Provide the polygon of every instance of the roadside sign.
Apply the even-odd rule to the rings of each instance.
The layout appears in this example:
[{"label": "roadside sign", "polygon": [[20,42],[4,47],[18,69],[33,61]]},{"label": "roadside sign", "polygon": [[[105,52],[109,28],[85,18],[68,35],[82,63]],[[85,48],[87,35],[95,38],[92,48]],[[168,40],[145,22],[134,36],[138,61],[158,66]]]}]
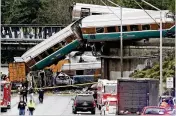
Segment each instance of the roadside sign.
[{"label": "roadside sign", "polygon": [[173,77],[168,77],[166,81],[166,87],[169,88],[173,88],[174,87],[173,84]]}]

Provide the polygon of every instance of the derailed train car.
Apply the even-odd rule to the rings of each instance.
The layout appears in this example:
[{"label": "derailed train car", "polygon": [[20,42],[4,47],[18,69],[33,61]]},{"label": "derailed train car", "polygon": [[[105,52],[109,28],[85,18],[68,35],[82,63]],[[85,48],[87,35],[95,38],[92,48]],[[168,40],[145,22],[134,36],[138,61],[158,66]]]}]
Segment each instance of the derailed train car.
[{"label": "derailed train car", "polygon": [[65,28],[59,32],[42,42],[32,48],[26,52],[21,56],[24,61],[29,68],[33,70],[39,70],[51,65],[55,63],[64,58],[65,58],[65,54],[66,55],[72,51],[80,47],[81,43],[80,44],[82,37],[80,36],[82,36],[78,27],[79,21],[80,20],[78,20],[69,25]]},{"label": "derailed train car", "polygon": [[[90,16],[88,14],[87,17],[78,20],[74,22],[59,32],[37,45],[22,55],[22,58],[28,67],[33,70],[39,70],[58,62],[60,60],[65,58],[69,53],[83,45],[83,41],[90,42],[97,42],[102,43],[108,41],[120,41],[121,29],[120,27],[121,23],[120,18],[120,13],[112,13],[100,14],[102,13]],[[132,41],[137,41],[143,39],[156,38],[160,38],[160,33],[159,26],[160,20],[158,20],[160,17],[160,12],[151,10],[147,11],[155,20],[151,19],[143,10],[139,9],[137,10],[133,9],[134,11],[132,14],[127,7],[127,9],[123,8],[123,16],[122,25],[123,33],[122,31],[123,40]],[[162,11],[163,37],[172,37],[175,33],[175,27],[174,20],[169,17],[165,17],[168,12],[166,9],[166,11]],[[78,17],[80,18],[80,12]]]}]

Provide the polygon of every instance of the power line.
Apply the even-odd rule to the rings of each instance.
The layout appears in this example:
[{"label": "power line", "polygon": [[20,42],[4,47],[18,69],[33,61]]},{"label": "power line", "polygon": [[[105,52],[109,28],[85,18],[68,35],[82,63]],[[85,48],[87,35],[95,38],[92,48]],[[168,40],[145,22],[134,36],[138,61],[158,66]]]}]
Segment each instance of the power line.
[{"label": "power line", "polygon": [[[115,5],[120,7],[120,5],[116,4],[110,0],[107,1]],[[121,7],[122,7],[122,6],[121,5]]]},{"label": "power line", "polygon": [[[122,21],[122,15],[123,17],[122,12],[122,6],[120,6],[120,13],[121,18],[119,18],[121,22],[120,31],[121,32],[120,35],[120,55],[121,53],[120,57],[121,56],[120,60],[120,64],[121,68],[120,67],[121,75],[121,79],[123,76],[123,34],[122,30],[123,32]],[[119,7],[119,5],[116,4],[110,0],[108,0],[109,2]],[[114,12],[113,13],[117,16]],[[104,2],[102,0],[100,1]],[[107,5],[106,4],[106,6],[107,6]]]},{"label": "power line", "polygon": [[[109,6],[106,6],[108,5],[104,2],[103,1],[103,0],[100,1],[111,11],[111,12],[117,16],[117,19],[118,17],[121,21],[121,17],[120,19],[119,17],[114,11],[109,8]],[[118,6],[119,6],[119,5],[118,4]]]},{"label": "power line", "polygon": [[142,9],[143,9],[146,14],[151,18],[153,19],[155,23],[159,25],[155,19],[151,16],[150,15],[139,3],[135,0],[134,0],[137,5]]}]

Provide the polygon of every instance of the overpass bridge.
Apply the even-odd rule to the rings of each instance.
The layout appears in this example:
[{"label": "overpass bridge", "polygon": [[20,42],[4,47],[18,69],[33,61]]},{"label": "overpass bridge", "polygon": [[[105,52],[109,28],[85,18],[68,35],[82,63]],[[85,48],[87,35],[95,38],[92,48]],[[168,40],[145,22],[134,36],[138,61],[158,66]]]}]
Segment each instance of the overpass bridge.
[{"label": "overpass bridge", "polygon": [[7,66],[8,63],[13,61],[13,57],[20,56],[29,49],[37,44],[51,36],[56,33],[63,29],[66,25],[45,25],[23,24],[2,24],[1,27],[1,60],[2,66]]},{"label": "overpass bridge", "polygon": [[[1,59],[2,65],[3,67],[7,67],[9,62],[11,62],[14,60],[13,57],[17,57],[20,56],[29,49],[34,46],[48,38],[54,34],[58,32],[63,29],[67,25],[18,25],[12,24],[6,25],[8,24],[2,24],[1,31]],[[140,41],[134,42],[131,44],[132,48],[130,46],[130,49],[153,49],[155,52],[156,55],[158,51],[157,51],[159,48],[159,39],[150,39],[149,41],[143,42],[145,41]],[[162,49],[173,49],[170,47],[174,47],[175,46],[174,41],[174,39],[163,39],[163,46],[166,46]],[[119,59],[115,57],[110,57],[108,54],[108,58],[106,55],[102,55],[101,58],[104,59]],[[111,71],[106,70],[103,75],[104,77],[108,76],[108,78],[111,74],[106,73]],[[107,61],[108,60],[104,60],[102,65],[104,65],[104,67],[108,67],[106,63]],[[114,43],[109,43],[112,48],[113,44]],[[158,54],[157,56],[154,57],[158,57]],[[117,44],[114,45],[117,46]]]},{"label": "overpass bridge", "polygon": [[[13,57],[20,56],[26,51],[37,44],[41,42],[47,38],[58,32],[68,25],[64,24],[66,25],[47,25],[21,24],[2,24],[1,29],[1,58],[2,66],[7,66],[8,63],[13,61]],[[159,46],[159,40],[156,40],[145,43],[143,42],[137,42],[132,45],[139,46]],[[173,40],[170,40],[166,39],[164,40],[163,41],[163,46],[173,46],[175,45]]]}]

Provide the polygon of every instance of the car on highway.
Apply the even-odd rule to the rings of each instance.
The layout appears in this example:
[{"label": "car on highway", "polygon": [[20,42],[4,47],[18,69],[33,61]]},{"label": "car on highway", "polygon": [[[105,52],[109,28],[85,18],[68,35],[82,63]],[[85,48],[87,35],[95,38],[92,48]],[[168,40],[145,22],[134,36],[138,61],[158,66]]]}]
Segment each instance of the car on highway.
[{"label": "car on highway", "polygon": [[76,98],[72,98],[73,102],[72,109],[73,114],[76,114],[78,110],[79,111],[86,112],[88,111],[91,111],[91,114],[95,114],[96,110],[96,104],[94,98],[92,94],[78,94],[74,97]]},{"label": "car on highway", "polygon": [[148,107],[144,107],[142,111],[141,116],[154,115],[162,115],[169,116],[170,115],[165,108],[163,108],[156,106],[146,106]]},{"label": "car on highway", "polygon": [[163,100],[167,101],[165,102],[169,104],[167,105],[169,105],[167,109],[168,111],[172,111],[172,108],[173,110],[175,106],[176,108],[176,98],[175,98],[171,96],[161,96],[159,101],[159,105],[157,106],[160,106]]}]

